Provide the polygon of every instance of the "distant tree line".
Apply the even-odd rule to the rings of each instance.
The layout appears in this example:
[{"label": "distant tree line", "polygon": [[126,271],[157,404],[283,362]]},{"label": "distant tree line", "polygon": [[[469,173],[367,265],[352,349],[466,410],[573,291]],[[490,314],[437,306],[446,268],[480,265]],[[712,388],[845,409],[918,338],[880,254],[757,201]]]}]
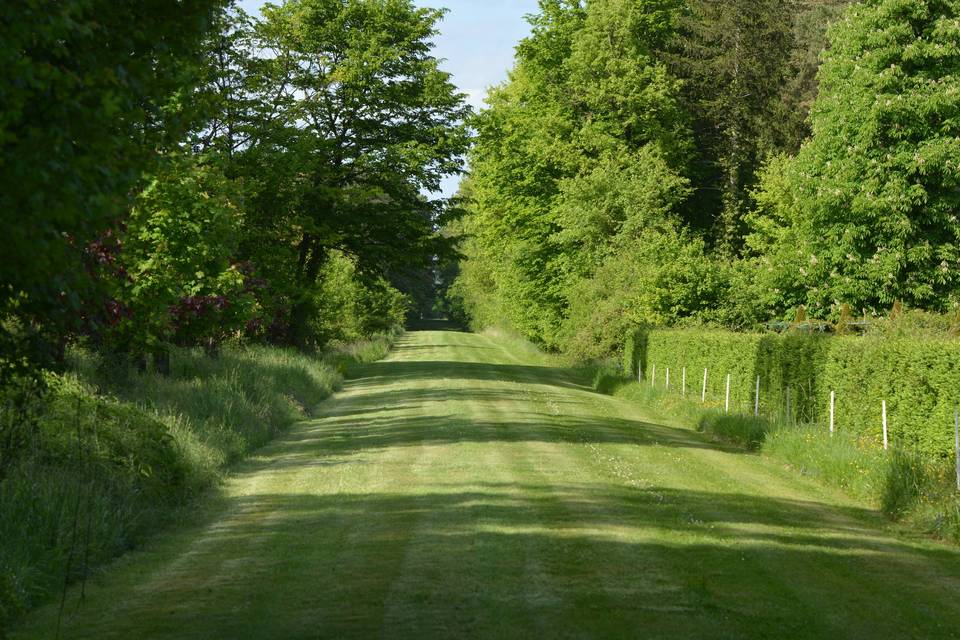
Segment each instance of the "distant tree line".
[{"label": "distant tree line", "polygon": [[478,133],[463,194],[469,201],[469,215],[455,225],[465,257],[451,294],[461,313],[477,325],[504,323],[548,347],[590,358],[612,352],[631,326],[701,323],[746,327],[792,315],[801,304],[812,317],[837,318],[845,305],[866,313],[883,312],[899,300],[911,307],[943,313],[960,303],[960,226],[957,219],[960,194],[960,2],[953,0],[761,0],[542,0],[529,37],[520,44],[509,80],[489,93],[487,108],[473,120]]}]

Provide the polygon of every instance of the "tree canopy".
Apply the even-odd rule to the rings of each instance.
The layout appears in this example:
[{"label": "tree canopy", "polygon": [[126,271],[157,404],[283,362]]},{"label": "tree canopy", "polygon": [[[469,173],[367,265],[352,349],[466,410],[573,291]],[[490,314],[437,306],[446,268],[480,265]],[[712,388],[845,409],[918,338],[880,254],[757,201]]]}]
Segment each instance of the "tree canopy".
[{"label": "tree canopy", "polygon": [[807,0],[663,1],[591,0],[587,2],[544,1],[532,20],[532,35],[520,44],[510,80],[490,92],[487,108],[477,116],[470,177],[463,190],[470,214],[455,230],[464,234],[460,275],[451,293],[475,324],[506,323],[540,344],[582,357],[609,355],[631,326],[709,323],[746,327],[796,314],[801,306],[822,319],[837,319],[844,307],[876,315],[899,303],[938,313],[958,308],[958,207],[958,4],[949,0]]},{"label": "tree canopy", "polygon": [[[355,328],[402,322],[406,300],[390,282],[405,283],[453,252],[440,227],[457,209],[438,193],[444,176],[461,172],[469,139],[466,102],[431,52],[441,10],[417,8],[410,0],[291,0],[264,8],[262,16],[251,16],[222,0],[181,2],[70,2],[6,7],[0,20],[3,102],[0,112],[0,210],[11,245],[0,263],[0,327],[3,367],[53,365],[69,341],[82,339],[138,361],[153,353],[162,368],[170,344],[201,345],[215,351],[216,344],[232,337],[316,346],[337,336],[356,335]],[[352,292],[353,319],[330,314],[331,287]]]}]

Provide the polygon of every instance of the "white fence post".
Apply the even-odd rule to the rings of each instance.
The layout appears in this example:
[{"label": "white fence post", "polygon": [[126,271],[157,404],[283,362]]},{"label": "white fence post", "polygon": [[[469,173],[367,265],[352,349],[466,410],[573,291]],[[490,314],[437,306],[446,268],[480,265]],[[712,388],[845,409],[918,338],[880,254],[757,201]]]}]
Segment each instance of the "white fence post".
[{"label": "white fence post", "polygon": [[883,445],[885,451],[889,448],[888,430],[887,413],[887,405],[885,399],[882,402],[882,415],[883,437]]},{"label": "white fence post", "polygon": [[759,403],[760,385],[761,379],[758,375],[756,382],[755,397],[754,416],[757,417],[759,416]]},{"label": "white fence post", "polygon": [[665,383],[665,387],[668,392],[670,388],[670,370],[668,366],[666,369]]},{"label": "white fence post", "polygon": [[704,403],[705,399],[707,385],[708,375],[708,369],[704,368],[703,382],[702,389],[701,398],[701,402]]},{"label": "white fence post", "polygon": [[682,397],[685,397],[686,387],[686,369],[684,366],[682,369]]},{"label": "white fence post", "polygon": [[834,435],[835,427],[835,391],[832,390],[830,394],[829,422],[829,429],[831,437]]},{"label": "white fence post", "polygon": [[652,365],[651,366],[651,378],[650,380],[651,386],[655,387],[656,377],[656,365],[654,364]]},{"label": "white fence post", "polygon": [[643,376],[642,363],[638,361],[638,379],[637,377],[638,383],[642,382],[643,378]]},{"label": "white fence post", "polygon": [[729,413],[730,399],[730,387],[731,375],[727,374],[726,379],[726,383],[725,406],[725,413]]}]

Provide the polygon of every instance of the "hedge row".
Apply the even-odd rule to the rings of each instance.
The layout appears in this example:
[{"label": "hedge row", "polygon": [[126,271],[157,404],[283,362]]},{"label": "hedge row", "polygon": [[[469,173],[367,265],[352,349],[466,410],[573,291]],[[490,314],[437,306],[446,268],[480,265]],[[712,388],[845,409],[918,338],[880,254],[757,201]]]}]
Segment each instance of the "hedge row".
[{"label": "hedge row", "polygon": [[836,392],[835,424],[867,443],[882,443],[881,400],[886,400],[890,438],[898,446],[938,456],[953,454],[953,411],[960,398],[960,341],[943,338],[838,337],[812,334],[748,334],[718,330],[670,329],[666,330],[637,330],[626,338],[623,372],[663,387],[670,369],[671,389],[680,392],[682,371],[686,367],[688,396],[696,398],[700,395],[704,369],[708,371],[707,402],[719,407],[724,403],[726,376],[731,375],[731,406],[741,412],[753,412],[756,379],[760,376],[760,411],[765,416],[784,422],[827,423],[830,391]]},{"label": "hedge row", "polygon": [[876,339],[838,338],[831,341],[830,356],[821,373],[825,394],[830,389],[836,390],[837,402],[836,411],[838,426],[850,425],[865,441],[882,443],[882,400],[886,400],[890,437],[897,444],[929,454],[950,455],[954,446],[954,408],[960,400],[960,341],[916,338],[889,340]]}]

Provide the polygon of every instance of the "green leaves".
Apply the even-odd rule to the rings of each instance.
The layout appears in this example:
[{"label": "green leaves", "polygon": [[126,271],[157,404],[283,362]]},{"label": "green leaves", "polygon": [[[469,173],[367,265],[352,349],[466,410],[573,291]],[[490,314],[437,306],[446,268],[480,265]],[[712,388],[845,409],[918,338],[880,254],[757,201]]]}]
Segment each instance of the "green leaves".
[{"label": "green leaves", "polygon": [[163,167],[139,196],[127,222],[116,278],[111,281],[114,297],[130,311],[112,329],[112,338],[118,345],[137,353],[154,349],[172,341],[193,345],[206,340],[218,341],[241,330],[254,313],[254,299],[238,266],[234,262],[244,221],[230,183],[216,169],[190,156],[174,155],[166,159]]},{"label": "green leaves", "polygon": [[955,216],[960,202],[958,172],[948,169],[960,164],[960,106],[960,60],[955,39],[959,6],[956,2],[885,0],[865,3],[852,9],[831,33],[832,46],[821,70],[821,93],[812,111],[813,136],[794,159],[773,166],[765,175],[762,214],[754,219],[755,230],[770,230],[773,219],[787,227],[769,247],[770,255],[785,258],[779,268],[799,274],[776,306],[783,308],[802,303],[819,317],[835,312],[841,302],[880,311],[898,298],[915,307],[942,311],[954,305],[960,270],[960,227]]},{"label": "green leaves", "polygon": [[383,275],[431,266],[434,256],[449,253],[451,243],[436,232],[440,217],[451,208],[447,202],[425,195],[438,191],[443,176],[460,172],[469,137],[464,122],[470,109],[432,55],[430,41],[442,11],[415,7],[409,0],[291,0],[278,6],[267,5],[260,21],[240,20],[228,25],[226,41],[250,43],[240,59],[223,66],[212,57],[213,77],[226,77],[247,100],[236,105],[231,93],[221,102],[220,127],[208,144],[222,154],[226,174],[243,179],[250,211],[248,232],[240,251],[257,265],[276,293],[272,306],[291,326],[291,340],[304,345],[312,341],[310,325],[321,274],[331,250],[350,255],[359,271]]},{"label": "green leaves", "polygon": [[[5,232],[3,256],[0,260],[0,281],[11,286],[0,293],[0,316],[16,315],[48,344],[62,343],[65,334],[80,327],[78,320],[90,312],[80,304],[97,297],[83,261],[86,247],[124,214],[142,172],[149,168],[158,150],[178,141],[186,123],[167,108],[184,86],[190,86],[203,35],[223,2],[219,0],[193,0],[189,2],[77,0],[53,3],[30,0],[0,6],[0,226]],[[6,323],[0,329],[0,352],[21,351],[23,332],[8,333]]]}]

